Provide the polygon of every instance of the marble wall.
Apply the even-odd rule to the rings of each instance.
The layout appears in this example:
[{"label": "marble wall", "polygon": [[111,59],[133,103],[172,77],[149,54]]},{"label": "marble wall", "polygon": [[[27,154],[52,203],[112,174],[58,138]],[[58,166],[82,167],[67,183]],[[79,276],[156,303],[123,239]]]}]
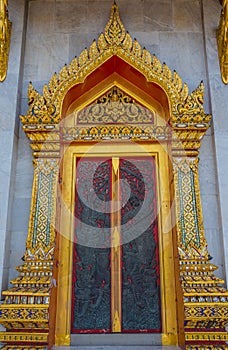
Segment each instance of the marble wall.
[{"label": "marble wall", "polygon": [[[228,136],[228,123],[226,119],[227,89],[221,82],[218,64],[215,30],[219,21],[220,7],[218,0],[118,0],[121,18],[126,28],[132,36],[137,38],[139,42],[173,70],[175,69],[192,91],[203,79],[205,84],[205,112],[214,114],[214,124],[203,140],[200,155],[200,176],[203,210],[205,221],[205,230],[210,252],[214,258],[213,262],[219,266],[218,275],[225,277],[228,272],[228,265],[225,274],[223,252],[228,240],[228,221],[225,211],[228,206],[228,183],[224,176],[227,162],[223,162],[223,156],[228,157],[225,141]],[[109,18],[112,0],[29,0],[28,5],[26,40],[24,58],[22,62],[23,76],[22,88],[17,84],[15,89],[19,95],[10,95],[9,100],[21,105],[20,113],[25,114],[27,110],[27,89],[29,81],[40,91],[44,83],[48,82],[54,72],[60,70],[64,64],[68,63],[96,38],[104,28]],[[18,139],[17,156],[13,202],[11,215],[12,219],[9,231],[11,235],[9,267],[10,271],[9,278],[16,277],[15,266],[21,263],[20,259],[25,249],[33,173],[31,151],[27,140],[20,128]],[[15,124],[15,112],[9,125]],[[23,2],[15,0],[15,4]],[[3,102],[7,105],[7,98]],[[9,162],[7,157],[7,167]]]},{"label": "marble wall", "polygon": [[[222,83],[220,75],[219,63],[217,57],[217,51],[215,35],[217,24],[216,17],[219,17],[219,10],[215,1],[211,0],[204,0],[203,3],[204,25],[205,39],[205,49],[207,61],[208,81],[209,93],[211,112],[213,116],[213,122],[211,130],[212,134],[212,140],[214,147],[214,163],[216,171],[217,189],[216,194],[218,201],[218,222],[214,222],[214,226],[216,226],[220,229],[215,231],[210,235],[211,246],[213,238],[221,241],[221,245],[218,252],[223,260],[226,280],[228,281],[228,217],[227,213],[228,207],[228,180],[227,176],[228,166],[228,86],[226,86]],[[209,198],[208,203],[213,202],[213,196],[210,200],[211,193],[206,194]]]},{"label": "marble wall", "polygon": [[7,79],[2,83],[0,83],[0,116],[1,120],[0,125],[0,161],[1,159],[0,174],[1,178],[0,185],[0,266],[0,289],[6,289],[8,285],[8,277],[10,265],[10,252],[11,230],[11,221],[12,205],[14,197],[14,187],[15,171],[17,154],[18,132],[18,116],[20,108],[22,76],[24,44],[24,25],[26,9],[24,0],[11,0],[9,5],[10,19],[13,23],[12,30],[10,52]]}]

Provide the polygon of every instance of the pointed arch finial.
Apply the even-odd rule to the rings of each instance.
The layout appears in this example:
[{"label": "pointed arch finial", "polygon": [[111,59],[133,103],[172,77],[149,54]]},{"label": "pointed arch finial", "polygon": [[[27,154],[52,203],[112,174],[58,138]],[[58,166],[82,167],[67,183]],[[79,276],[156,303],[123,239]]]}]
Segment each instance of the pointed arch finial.
[{"label": "pointed arch finial", "polygon": [[115,0],[114,1],[114,2],[111,9],[111,13],[110,18],[105,28],[105,32],[104,33],[106,41],[110,44],[114,44],[118,45],[124,40],[126,33],[125,29],[120,19],[119,12],[119,8]]}]

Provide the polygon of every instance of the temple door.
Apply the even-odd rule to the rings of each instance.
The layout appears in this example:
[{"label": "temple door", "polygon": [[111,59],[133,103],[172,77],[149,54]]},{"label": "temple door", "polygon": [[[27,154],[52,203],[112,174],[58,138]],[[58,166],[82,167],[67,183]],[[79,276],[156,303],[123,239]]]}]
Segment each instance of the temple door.
[{"label": "temple door", "polygon": [[77,333],[156,332],[161,332],[161,315],[159,257],[156,182],[156,166],[154,158],[149,156],[123,157],[93,157],[77,158],[76,164],[74,244],[73,251],[71,333]]}]

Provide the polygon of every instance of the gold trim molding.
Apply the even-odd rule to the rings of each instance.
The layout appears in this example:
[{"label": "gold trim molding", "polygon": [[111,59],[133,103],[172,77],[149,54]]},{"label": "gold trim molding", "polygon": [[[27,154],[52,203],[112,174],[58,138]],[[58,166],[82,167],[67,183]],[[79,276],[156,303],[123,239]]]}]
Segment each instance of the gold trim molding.
[{"label": "gold trim molding", "polygon": [[8,11],[7,6],[8,8],[8,1],[6,0],[0,0],[0,82],[4,81],[6,77],[8,65],[8,60],[10,45],[10,39],[12,23],[9,20],[8,15]]},{"label": "gold trim molding", "polygon": [[[106,141],[107,151],[115,140],[121,146],[129,140],[146,143],[151,148],[163,143],[168,150],[173,167],[170,171],[173,179],[171,187],[174,191],[175,202],[176,236],[173,235],[174,248],[179,252],[179,266],[174,281],[178,286],[181,279],[185,318],[185,330],[182,330],[188,348],[215,349],[213,344],[221,335],[221,349],[225,349],[224,341],[226,334],[224,327],[227,322],[228,292],[220,285],[224,282],[213,274],[217,267],[210,263],[204,231],[198,176],[198,154],[202,138],[209,127],[211,116],[205,113],[203,106],[204,86],[202,82],[190,95],[187,86],[176,72],[172,72],[166,64],[162,64],[157,57],[153,56],[134,39],[134,41],[125,29],[120,19],[118,6],[114,3],[111,9],[111,15],[103,33],[86,49],[68,65],[64,66],[59,73],[54,75],[40,94],[30,82],[28,89],[29,106],[27,114],[20,117],[25,132],[31,143],[34,159],[34,177],[28,235],[23,264],[16,269],[21,275],[12,281],[13,287],[3,293],[5,300],[0,306],[0,323],[7,327],[7,332],[0,333],[0,341],[7,341],[6,333],[14,331],[15,338],[21,336],[24,344],[29,330],[34,331],[40,339],[55,327],[50,322],[50,305],[56,305],[53,296],[50,303],[50,295],[66,297],[66,291],[58,288],[56,293],[56,281],[53,275],[53,257],[55,249],[65,255],[70,262],[69,247],[70,243],[67,238],[56,239],[55,223],[59,221],[57,184],[64,189],[59,158],[66,147],[77,144],[87,147],[91,142]],[[118,123],[108,124],[101,118],[101,122],[94,125],[88,125],[85,119],[84,125],[61,123],[64,117],[63,110],[65,99],[70,90],[85,80],[113,57],[132,67],[145,78],[147,82],[158,86],[167,99],[169,120],[163,118],[155,118],[153,123],[147,125],[140,122],[135,125],[129,121],[125,124]],[[59,345],[70,342],[70,327],[65,318],[57,321],[62,324],[67,324],[69,331],[56,330],[55,335]],[[61,263],[55,260],[60,275],[63,271]],[[206,328],[206,342],[201,334]],[[99,99],[105,91],[100,92],[95,96]],[[94,101],[87,99],[87,107]],[[170,342],[169,338],[163,340],[163,344]],[[17,350],[21,346],[19,340],[16,345]],[[131,96],[130,91],[123,91]],[[67,284],[71,277],[67,276]],[[60,316],[61,309],[56,312]],[[168,208],[167,202],[163,207]],[[210,340],[210,347],[206,346]],[[170,279],[174,280],[172,273]],[[166,167],[169,167],[167,159]],[[166,186],[168,181],[166,176]]]},{"label": "gold trim molding", "polygon": [[228,2],[227,0],[223,0],[223,7],[221,11],[220,20],[219,25],[217,31],[217,36],[218,52],[220,64],[220,68],[222,80],[224,84],[228,84]]}]

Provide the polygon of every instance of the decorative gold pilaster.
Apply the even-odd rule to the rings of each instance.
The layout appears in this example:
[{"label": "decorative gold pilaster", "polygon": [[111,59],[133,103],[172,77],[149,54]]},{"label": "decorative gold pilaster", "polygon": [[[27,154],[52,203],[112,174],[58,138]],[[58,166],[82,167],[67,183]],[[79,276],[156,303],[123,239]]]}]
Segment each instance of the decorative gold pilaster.
[{"label": "decorative gold pilaster", "polygon": [[[34,176],[29,223],[28,236],[26,243],[26,251],[23,258],[24,264],[17,268],[20,275],[11,282],[14,287],[2,293],[5,297],[5,302],[0,307],[1,323],[8,331],[0,333],[0,341],[14,344],[23,343],[28,343],[41,346],[48,343],[49,321],[49,312],[50,294],[52,283],[53,257],[54,251],[56,210],[57,184],[59,169],[58,137],[56,139],[56,133],[51,134],[43,130],[30,133],[27,127],[26,132],[31,141],[31,146],[34,151]],[[21,348],[17,345],[17,349]]]},{"label": "decorative gold pilaster", "polygon": [[48,158],[34,159],[34,180],[29,225],[28,237],[26,247],[25,260],[31,260],[35,259],[40,260],[51,260],[53,256],[54,250],[55,226],[56,189],[58,173],[58,159]]},{"label": "decorative gold pilaster", "polygon": [[180,262],[180,275],[184,298],[185,324],[185,333],[186,349],[226,349],[225,341],[228,339],[228,335],[225,328],[227,322],[228,300],[228,292],[221,286],[225,282],[216,277],[213,272],[218,268],[209,261],[210,256],[208,252],[204,229],[200,193],[198,169],[198,156],[201,140],[209,126],[211,116],[204,113],[203,104],[204,87],[202,82],[197,89],[188,97],[183,105],[179,104],[178,108],[179,114],[177,120],[173,119],[172,138],[172,150],[174,183],[176,210],[176,224],[179,256]]},{"label": "decorative gold pilaster", "polygon": [[5,80],[7,72],[8,64],[8,60],[10,45],[10,38],[12,23],[9,21],[8,16],[8,11],[7,7],[8,5],[8,1],[6,0],[0,0],[0,80],[1,82]]},{"label": "decorative gold pilaster", "polygon": [[228,337],[225,327],[227,322],[228,302],[228,292],[221,285],[224,281],[216,277],[213,272],[218,268],[209,262],[209,256],[204,231],[199,185],[198,176],[198,158],[180,157],[173,160],[176,206],[176,223],[178,239],[178,246],[180,261],[181,280],[184,296],[185,322],[185,336],[187,349],[192,349],[192,343],[198,346],[193,349],[199,348],[203,350],[203,344],[208,345],[207,349],[215,349],[216,347],[212,344],[217,341],[224,344]]},{"label": "decorative gold pilaster", "polygon": [[176,216],[176,220],[178,239],[178,247],[180,259],[208,259],[207,244],[204,235],[203,219],[202,214],[202,209],[200,201],[200,197],[198,177],[198,158],[192,158],[184,157],[186,158],[174,159],[173,163],[174,167],[174,178],[176,194],[176,207],[177,211]]},{"label": "decorative gold pilaster", "polygon": [[228,4],[227,0],[223,0],[223,8],[221,11],[219,26],[217,30],[217,36],[218,52],[220,64],[220,69],[223,83],[228,85]]}]

